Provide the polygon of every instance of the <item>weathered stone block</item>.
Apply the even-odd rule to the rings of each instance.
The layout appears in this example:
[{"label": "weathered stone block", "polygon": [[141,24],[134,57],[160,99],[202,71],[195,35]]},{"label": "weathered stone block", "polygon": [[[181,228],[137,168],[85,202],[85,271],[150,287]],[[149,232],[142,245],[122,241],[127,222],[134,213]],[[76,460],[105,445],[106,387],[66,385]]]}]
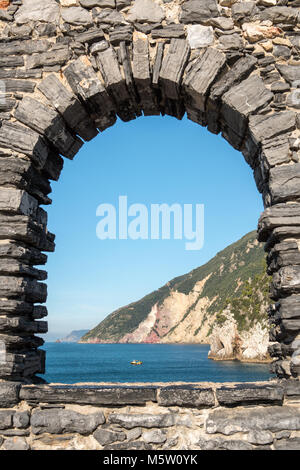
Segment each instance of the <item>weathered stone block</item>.
[{"label": "weathered stone block", "polygon": [[179,98],[179,93],[182,76],[186,65],[188,60],[190,50],[187,41],[180,39],[172,39],[169,48],[165,51],[159,75],[159,81],[161,84],[164,93],[166,97],[175,100]]},{"label": "weathered stone block", "polygon": [[25,97],[19,105],[15,113],[15,117],[24,124],[43,135],[52,143],[63,156],[72,159],[83,145],[82,141],[71,134],[66,127],[63,120],[56,111],[51,108],[46,106],[40,102],[29,97]]},{"label": "weathered stone block", "polygon": [[30,422],[30,416],[28,411],[24,411],[22,412],[18,412],[14,413],[13,418],[13,426],[19,429],[23,429],[28,427]]},{"label": "weathered stone block", "polygon": [[126,434],[123,432],[118,432],[100,427],[93,433],[93,437],[98,441],[100,445],[105,446],[114,443],[114,442],[123,441],[126,439]]},{"label": "weathered stone block", "polygon": [[223,439],[219,438],[213,439],[205,439],[201,438],[197,444],[200,450],[239,450],[237,451],[253,450],[253,446],[246,442],[241,440],[233,439]]},{"label": "weathered stone block", "polygon": [[19,394],[21,386],[20,383],[6,381],[4,382],[0,382],[0,407],[3,408],[8,408],[12,407],[18,403],[19,401]]},{"label": "weathered stone block", "polygon": [[247,437],[247,439],[250,443],[258,445],[265,445],[270,444],[272,443],[274,439],[272,433],[269,431],[251,430],[253,431],[250,431]]},{"label": "weathered stone block", "polygon": [[275,432],[283,430],[300,430],[300,412],[293,407],[285,406],[275,406],[271,408],[256,408],[228,410],[217,410],[211,413],[210,414],[206,422],[206,432],[209,434],[220,433],[226,435],[231,435],[239,432],[262,431],[268,431]]},{"label": "weathered stone block", "polygon": [[141,108],[143,109],[145,115],[160,115],[159,109],[156,103],[155,97],[151,87],[150,61],[149,58],[149,46],[147,36],[144,34],[136,31],[133,35],[133,51],[132,72],[135,85],[139,96]]},{"label": "weathered stone block", "polygon": [[135,0],[133,6],[129,9],[129,13],[127,16],[127,21],[134,22],[139,22],[143,23],[145,22],[156,23],[160,23],[165,17],[164,11],[161,6],[156,3],[152,0]]},{"label": "weathered stone block", "polygon": [[128,413],[111,413],[109,416],[108,421],[113,424],[117,424],[121,426],[126,429],[131,429],[137,427],[151,428],[155,427],[160,428],[169,427],[174,425],[176,421],[175,415],[172,413],[156,414],[146,414],[142,413],[138,414]]},{"label": "weathered stone block", "polygon": [[38,207],[38,203],[36,199],[31,196],[26,192],[18,189],[10,188],[5,189],[1,187],[0,192],[0,212],[4,212],[16,214],[31,215],[35,215]]},{"label": "weathered stone block", "polygon": [[236,406],[256,404],[281,404],[283,400],[283,388],[277,385],[260,385],[240,384],[233,387],[225,387],[217,388],[216,392],[217,400],[221,406]]},{"label": "weathered stone block", "polygon": [[22,451],[29,450],[30,448],[29,444],[27,442],[25,437],[19,437],[15,436],[17,437],[10,437],[4,440],[3,448],[7,451]]},{"label": "weathered stone block", "polygon": [[239,136],[243,137],[246,131],[247,120],[248,116],[267,104],[272,100],[273,95],[265,86],[262,80],[257,75],[253,75],[236,86],[231,87],[229,91],[225,93],[222,98],[223,105],[221,110],[222,118],[228,127],[234,130]]},{"label": "weathered stone block", "polygon": [[249,121],[249,127],[251,135],[255,143],[259,143],[263,142],[268,139],[269,140],[277,136],[288,132],[295,129],[296,123],[296,114],[290,110],[285,112],[276,112],[273,114],[265,116],[263,115],[256,115],[250,116]]},{"label": "weathered stone block", "polygon": [[25,300],[35,302],[45,302],[47,297],[47,288],[46,284],[40,283],[33,279],[27,278],[22,278],[10,276],[0,276],[0,295],[7,298],[20,297],[18,296],[24,297]]},{"label": "weathered stone block", "polygon": [[51,410],[34,410],[31,417],[31,425],[33,434],[40,434],[46,432],[52,434],[59,434],[71,432],[75,432],[83,435],[92,433],[99,425],[105,423],[104,413],[100,412],[89,414],[82,414],[69,410],[57,410],[53,409]]},{"label": "weathered stone block", "polygon": [[89,24],[92,23],[92,17],[90,13],[85,9],[81,7],[73,6],[72,7],[66,8],[62,8],[61,11],[61,15],[63,20],[68,23],[75,25]]},{"label": "weathered stone block", "polygon": [[21,24],[28,23],[31,21],[58,22],[59,20],[59,6],[55,0],[43,0],[43,5],[39,4],[36,0],[23,0],[22,5],[16,13],[14,18],[17,24]]},{"label": "weathered stone block", "polygon": [[130,404],[140,405],[144,404],[148,401],[156,401],[156,387],[131,387],[125,386],[121,387],[113,386],[88,386],[84,387],[76,386],[66,386],[36,386],[22,387],[21,394],[22,399],[28,399],[31,401],[53,403],[64,403],[87,404],[98,406],[111,405],[118,403],[119,406]]},{"label": "weathered stone block", "polygon": [[[45,66],[63,65],[70,59],[71,53],[68,47],[62,47],[64,48],[57,49],[42,53],[36,53],[28,56],[27,60],[26,65],[28,69],[33,69]],[[1,63],[1,58],[0,61]]]},{"label": "weathered stone block", "polygon": [[271,169],[270,172],[269,184],[270,192],[273,204],[277,204],[286,201],[293,200],[297,199],[300,195],[300,188],[299,184],[300,178],[300,163],[297,163],[289,165],[282,165]]},{"label": "weathered stone block", "polygon": [[158,395],[158,403],[163,406],[182,406],[189,407],[204,408],[211,407],[215,405],[215,400],[213,390],[208,388],[202,388],[183,386],[185,387],[177,386],[167,386],[169,387],[160,388]]},{"label": "weathered stone block", "polygon": [[142,438],[146,443],[159,444],[163,444],[167,439],[167,433],[164,431],[159,429],[157,430],[153,430],[147,431],[143,433]]},{"label": "weathered stone block", "polygon": [[274,445],[274,449],[277,450],[295,450],[299,451],[300,447],[300,438],[298,437],[294,437],[296,438],[283,439],[275,442]]},{"label": "weathered stone block", "polygon": [[11,149],[24,154],[30,156],[37,167],[41,169],[45,163],[49,153],[49,149],[44,139],[37,133],[27,127],[19,125],[19,124],[3,122],[2,126],[0,129],[0,146]]},{"label": "weathered stone block", "polygon": [[184,92],[197,110],[205,111],[205,101],[210,88],[214,81],[225,65],[226,57],[223,53],[215,49],[209,48],[198,58],[187,67],[183,83]]},{"label": "weathered stone block", "polygon": [[99,129],[102,130],[114,124],[116,119],[115,114],[115,109],[116,107],[100,79],[93,69],[89,60],[87,57],[82,57],[73,62],[65,69],[64,73],[69,84],[76,96],[80,97],[84,101],[90,112],[90,114]]},{"label": "weathered stone block", "polygon": [[112,47],[110,47],[105,50],[96,54],[96,61],[104,81],[107,90],[112,97],[117,107],[117,112],[121,119],[126,122],[127,121],[135,118],[135,112],[133,109],[132,103],[127,89],[125,80],[122,75],[118,62],[116,54]]},{"label": "weathered stone block", "polygon": [[188,0],[183,3],[182,8],[182,12],[179,20],[183,23],[204,23],[210,21],[210,19],[219,16],[218,6],[216,0]]},{"label": "weathered stone block", "polygon": [[13,425],[13,419],[14,411],[4,411],[0,410],[0,430],[4,430],[12,427]]}]

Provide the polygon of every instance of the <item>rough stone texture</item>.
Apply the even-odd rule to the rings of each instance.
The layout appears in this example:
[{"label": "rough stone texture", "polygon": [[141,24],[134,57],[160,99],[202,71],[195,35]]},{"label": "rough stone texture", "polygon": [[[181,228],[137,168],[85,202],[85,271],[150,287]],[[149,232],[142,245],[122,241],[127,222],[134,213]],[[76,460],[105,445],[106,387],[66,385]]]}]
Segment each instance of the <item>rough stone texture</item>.
[{"label": "rough stone texture", "polygon": [[156,415],[139,413],[141,414],[130,414],[118,413],[114,413],[109,416],[109,423],[116,424],[120,425],[126,429],[131,429],[137,427],[152,428],[154,427],[161,428],[173,426],[175,423],[175,415],[171,413],[165,413]]},{"label": "rough stone texture", "polygon": [[[69,387],[63,386],[53,389],[52,401],[48,402],[46,394],[41,394],[42,389],[49,390],[49,385],[39,385],[39,401],[35,401],[28,391],[36,387],[21,385],[27,398],[21,393],[19,403],[12,403],[9,409],[0,409],[0,450],[167,450],[258,450],[299,449],[300,415],[300,403],[299,380],[283,380],[279,382],[266,382],[258,384],[232,384],[230,391],[243,389],[247,391],[247,400],[235,400],[235,408],[229,400],[222,402],[224,389],[221,385],[215,385],[213,390],[214,404],[211,400],[211,389],[202,387],[198,384],[188,384],[177,386],[178,400],[174,399],[175,386],[169,387],[157,386],[157,397],[137,405],[132,404],[130,400],[119,403],[117,394],[112,394],[113,398],[109,404],[99,404],[99,390],[81,386],[82,391],[86,388],[89,394],[89,403],[81,403],[82,396],[73,397],[69,402],[59,400],[64,396],[57,391],[64,388],[67,394]],[[285,390],[283,403],[276,405],[274,394],[276,387]],[[259,400],[249,400],[250,392],[257,397],[259,394]],[[202,403],[208,399],[210,404],[208,410]],[[136,386],[135,390],[148,388],[152,390],[151,386],[140,387]],[[124,387],[110,386],[118,392]],[[160,399],[166,391],[165,403]],[[54,403],[54,393],[57,393],[57,402]],[[262,401],[263,389],[266,395]]]},{"label": "rough stone texture", "polygon": [[156,387],[122,387],[96,386],[89,387],[71,386],[46,386],[28,386],[22,387],[19,398],[36,402],[59,403],[71,403],[91,405],[113,405],[117,401],[120,405],[125,404],[133,404],[138,405],[146,403],[148,401],[156,401]]},{"label": "rough stone texture", "polygon": [[183,406],[201,408],[211,407],[214,406],[215,402],[214,394],[212,389],[190,388],[177,386],[168,386],[170,387],[161,388],[159,392],[158,399],[158,403],[163,406]]},{"label": "rough stone texture", "polygon": [[0,408],[9,408],[15,405],[19,400],[20,384],[6,381],[8,382],[0,382]]},{"label": "rough stone texture", "polygon": [[220,405],[233,406],[251,404],[258,404],[271,403],[273,404],[282,403],[283,397],[283,388],[279,386],[265,386],[261,387],[258,385],[253,384],[253,385],[248,384],[246,385],[239,385],[235,387],[223,387],[216,390],[217,399]]},{"label": "rough stone texture", "polygon": [[[270,294],[281,306],[270,313],[271,336],[277,346],[272,345],[273,369],[280,377],[298,377],[300,373],[300,350],[291,346],[300,332],[300,320],[295,315],[296,296],[300,293],[300,260],[299,255],[300,225],[295,205],[299,202],[300,102],[300,81],[299,48],[300,25],[299,2],[267,0],[253,1],[217,0],[188,0],[184,1],[130,0],[16,0],[4,3],[0,11],[1,34],[0,63],[1,92],[0,100],[0,238],[4,240],[0,281],[1,303],[0,337],[9,351],[5,363],[0,364],[0,379],[31,382],[45,368],[45,355],[39,348],[43,342],[34,335],[46,331],[46,324],[39,321],[46,312],[33,305],[46,300],[45,272],[35,267],[43,257],[42,251],[54,251],[56,237],[48,230],[45,212],[40,206],[50,204],[50,179],[58,180],[63,164],[63,157],[73,159],[85,140],[90,140],[116,122],[117,116],[126,122],[142,115],[170,115],[180,119],[186,114],[189,119],[224,137],[234,148],[240,150],[253,170],[257,187],[263,198],[265,213],[260,220],[259,237],[266,242],[268,272],[274,276]],[[133,392],[126,391],[122,397],[134,403]],[[88,392],[71,391],[76,393],[89,402]],[[170,391],[164,393],[165,400],[175,400]],[[107,392],[101,391],[97,396],[108,401]],[[144,403],[148,392],[135,398]],[[287,243],[294,243],[292,248],[280,249]],[[285,203],[285,214],[276,214]],[[191,402],[187,392],[180,399]],[[203,392],[195,398],[201,404]],[[23,247],[7,250],[8,245]]]},{"label": "rough stone texture", "polygon": [[70,410],[58,410],[55,409],[51,410],[33,411],[31,421],[32,432],[35,434],[41,434],[45,432],[52,434],[68,433],[77,432],[81,434],[90,434],[101,424],[102,424],[106,421],[102,412],[84,415]]},{"label": "rough stone texture", "polygon": [[273,406],[271,413],[269,408],[249,408],[249,410],[244,409],[226,410],[217,410],[211,413],[206,423],[206,431],[210,434],[220,433],[228,436],[239,432],[262,431],[268,431],[275,432],[285,430],[300,430],[300,413],[299,408],[295,408],[286,406],[279,407]]}]

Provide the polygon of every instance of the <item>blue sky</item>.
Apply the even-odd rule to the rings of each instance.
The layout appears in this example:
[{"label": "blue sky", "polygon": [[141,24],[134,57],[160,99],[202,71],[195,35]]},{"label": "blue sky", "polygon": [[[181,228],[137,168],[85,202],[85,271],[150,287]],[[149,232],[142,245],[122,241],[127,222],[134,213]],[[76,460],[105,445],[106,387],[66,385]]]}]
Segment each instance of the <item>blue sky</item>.
[{"label": "blue sky", "polygon": [[[171,279],[205,263],[219,251],[256,227],[258,218],[263,209],[261,197],[256,188],[251,168],[245,162],[242,155],[236,151],[222,138],[209,133],[206,129],[186,119],[180,121],[170,117],[148,117],[125,123],[119,121],[92,141],[85,144],[73,161],[66,160],[60,180],[52,184],[53,205],[47,208],[49,215],[48,228],[56,234],[56,252],[49,255],[47,266],[48,274],[48,317],[49,327],[48,340],[54,340],[76,329],[88,329],[93,327],[115,309],[138,299],[161,286]],[[205,204],[205,239],[203,248],[199,251],[185,251],[185,240],[99,240],[96,235],[96,227],[99,220],[95,212],[100,203],[109,203],[117,206],[119,195],[127,195],[129,205],[134,203],[151,204]]]}]

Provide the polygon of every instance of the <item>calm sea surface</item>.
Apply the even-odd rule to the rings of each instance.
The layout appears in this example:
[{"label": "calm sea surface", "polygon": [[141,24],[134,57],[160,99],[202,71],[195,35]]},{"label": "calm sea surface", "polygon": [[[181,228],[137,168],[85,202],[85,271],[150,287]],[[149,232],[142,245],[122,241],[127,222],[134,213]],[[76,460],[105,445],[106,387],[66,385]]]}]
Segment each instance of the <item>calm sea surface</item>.
[{"label": "calm sea surface", "polygon": [[[82,382],[162,382],[176,381],[195,382],[201,381],[222,382],[238,381],[240,382],[249,381],[269,380],[270,376],[268,364],[248,364],[231,361],[217,362],[206,358],[209,350],[209,345],[177,345],[155,344],[87,344],[65,343],[45,343],[44,348],[47,352],[46,373],[43,377],[49,382],[73,383]],[[134,366],[129,363],[134,359],[143,361],[143,366]]]}]

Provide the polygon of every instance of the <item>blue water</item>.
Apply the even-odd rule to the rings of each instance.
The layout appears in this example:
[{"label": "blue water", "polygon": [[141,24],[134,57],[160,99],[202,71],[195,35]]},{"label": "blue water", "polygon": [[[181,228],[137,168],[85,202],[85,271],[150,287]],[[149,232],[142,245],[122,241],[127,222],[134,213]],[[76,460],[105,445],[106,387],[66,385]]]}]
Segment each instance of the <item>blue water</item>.
[{"label": "blue water", "polygon": [[[270,379],[269,364],[248,364],[235,361],[227,361],[217,362],[206,358],[209,350],[209,345],[132,344],[92,344],[60,343],[46,343],[43,348],[47,351],[46,374],[42,377],[48,382],[72,383],[81,382],[174,382],[178,381],[191,382],[209,381],[214,382],[227,382],[236,381],[240,382],[266,380]],[[129,363],[134,359],[143,361],[143,366],[134,366]]]}]

